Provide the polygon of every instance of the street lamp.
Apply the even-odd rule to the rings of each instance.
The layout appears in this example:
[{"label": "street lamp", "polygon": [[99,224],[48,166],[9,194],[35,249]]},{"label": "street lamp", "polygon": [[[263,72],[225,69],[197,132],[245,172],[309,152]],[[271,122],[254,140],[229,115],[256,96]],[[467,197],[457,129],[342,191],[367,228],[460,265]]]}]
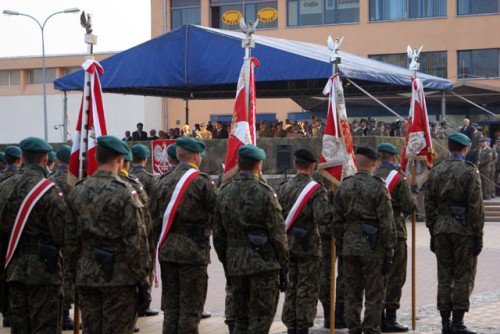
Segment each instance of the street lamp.
[{"label": "street lamp", "polygon": [[41,30],[42,44],[42,68],[43,92],[44,114],[44,139],[48,141],[48,119],[47,108],[46,85],[46,78],[45,55],[44,30],[46,24],[49,19],[54,16],[58,14],[73,13],[78,13],[81,11],[77,8],[70,8],[65,10],[56,12],[48,16],[42,24],[35,18],[30,15],[10,10],[3,10],[3,14],[7,16],[25,16],[34,20],[38,25]]}]

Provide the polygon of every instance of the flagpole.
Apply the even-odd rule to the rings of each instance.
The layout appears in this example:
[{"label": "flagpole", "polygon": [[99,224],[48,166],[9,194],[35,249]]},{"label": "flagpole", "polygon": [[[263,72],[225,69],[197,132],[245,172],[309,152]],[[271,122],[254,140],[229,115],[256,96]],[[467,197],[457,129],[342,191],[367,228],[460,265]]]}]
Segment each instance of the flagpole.
[{"label": "flagpole", "polygon": [[245,50],[244,63],[244,78],[245,100],[245,104],[249,122],[250,122],[250,86],[250,66],[252,66],[251,61],[251,49],[255,47],[255,42],[252,38],[252,34],[254,33],[259,22],[258,18],[253,24],[250,20],[247,26],[242,17],[240,21],[240,26],[241,30],[245,33],[246,37],[242,42],[242,46]]},{"label": "flagpole", "polygon": [[[416,209],[414,209],[412,215],[412,330],[415,331],[416,329]],[[409,65],[409,69],[413,71],[413,80],[417,78],[417,72],[420,66],[419,61],[419,55],[422,49],[423,48],[412,50],[409,45],[407,48],[408,57],[412,60]],[[411,161],[411,185],[414,190],[417,186],[416,177],[416,165],[417,161],[414,157]],[[413,81],[412,82],[412,92],[413,90]],[[412,94],[412,100],[413,98],[413,92]]]},{"label": "flagpole", "polygon": [[[335,334],[335,309],[336,287],[336,262],[337,258],[336,249],[336,240],[334,235],[332,232],[331,245],[331,257],[330,261],[331,265],[330,272],[330,316],[330,334]],[[334,43],[330,36],[328,42],[330,51],[332,51],[332,54],[330,58],[330,62],[332,65],[332,75],[338,74],[339,66],[341,62],[341,58],[338,52],[339,52],[343,37],[339,41],[338,37]],[[337,190],[337,184],[332,181],[332,192],[335,197]],[[337,119],[340,119],[339,115],[337,115]],[[335,112],[339,113],[338,112],[338,107]]]}]

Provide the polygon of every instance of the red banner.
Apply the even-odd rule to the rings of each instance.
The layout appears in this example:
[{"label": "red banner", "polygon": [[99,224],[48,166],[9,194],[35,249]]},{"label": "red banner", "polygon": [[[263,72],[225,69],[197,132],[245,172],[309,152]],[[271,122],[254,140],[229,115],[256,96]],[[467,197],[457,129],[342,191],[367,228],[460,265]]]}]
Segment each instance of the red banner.
[{"label": "red banner", "polygon": [[153,169],[154,173],[163,174],[169,171],[170,167],[167,156],[168,156],[167,151],[168,146],[175,143],[177,141],[174,139],[161,139],[157,140],[153,140],[151,143],[152,161]]}]

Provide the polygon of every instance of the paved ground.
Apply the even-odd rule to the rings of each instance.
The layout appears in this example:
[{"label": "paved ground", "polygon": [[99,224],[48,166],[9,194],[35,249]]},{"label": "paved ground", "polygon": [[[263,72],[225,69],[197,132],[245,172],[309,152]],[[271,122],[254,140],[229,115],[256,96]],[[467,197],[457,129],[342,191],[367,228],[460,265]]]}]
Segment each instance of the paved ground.
[{"label": "paved ground", "polygon": [[[472,298],[471,312],[466,315],[466,324],[471,328],[477,330],[479,334],[500,334],[500,241],[500,223],[486,223],[485,228],[484,249],[479,258],[477,278]],[[416,236],[416,264],[417,292],[416,296],[417,314],[416,333],[422,334],[435,333],[440,333],[440,321],[436,307],[436,262],[435,257],[428,248],[429,240],[429,234],[424,224],[418,223]],[[214,252],[212,252],[212,263],[209,267],[209,290],[205,309],[212,312],[212,318],[203,320],[200,325],[200,334],[224,334],[228,332],[224,322],[224,290],[225,280],[222,267]],[[411,259],[409,265],[407,282],[404,288],[399,318],[402,323],[411,324]],[[142,334],[161,333],[162,316],[146,318],[140,318],[139,323]],[[278,310],[276,320],[270,333],[286,333],[286,329],[280,321],[281,306],[284,297],[283,293],[280,297],[280,306]],[[323,315],[321,306],[319,306],[315,326],[310,333],[330,333],[322,327]],[[153,307],[159,308],[160,303],[161,287],[153,290]],[[0,334],[9,333],[8,329],[0,329]],[[336,333],[347,333],[347,330],[337,330]],[[408,226],[409,232],[412,226]],[[411,254],[411,246],[408,253]]]}]

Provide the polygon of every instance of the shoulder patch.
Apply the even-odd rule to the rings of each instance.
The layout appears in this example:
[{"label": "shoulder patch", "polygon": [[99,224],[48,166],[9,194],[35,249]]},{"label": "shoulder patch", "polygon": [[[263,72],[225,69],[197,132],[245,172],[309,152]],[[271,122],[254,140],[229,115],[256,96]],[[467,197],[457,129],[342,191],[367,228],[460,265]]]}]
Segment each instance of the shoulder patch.
[{"label": "shoulder patch", "polygon": [[129,180],[131,182],[138,184],[140,184],[140,180],[136,177],[133,177],[129,175],[130,176],[126,176],[127,180]]}]

